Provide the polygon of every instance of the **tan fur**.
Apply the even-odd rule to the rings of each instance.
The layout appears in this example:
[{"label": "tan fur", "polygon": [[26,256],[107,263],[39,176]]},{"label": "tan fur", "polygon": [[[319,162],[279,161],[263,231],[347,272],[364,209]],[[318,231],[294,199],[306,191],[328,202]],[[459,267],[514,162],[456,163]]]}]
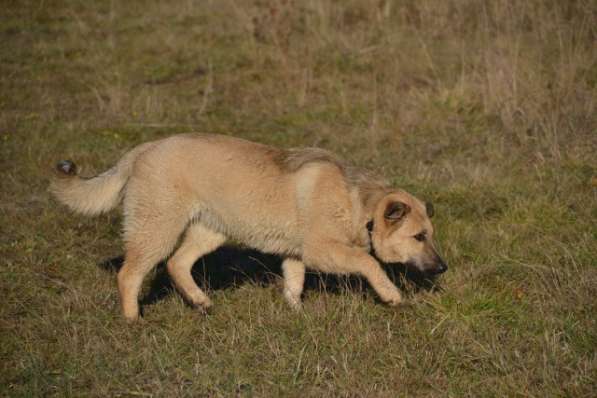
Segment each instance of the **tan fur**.
[{"label": "tan fur", "polygon": [[88,179],[77,176],[63,176],[59,175],[53,179],[50,186],[50,190],[60,202],[67,204],[70,208],[79,213],[87,215],[96,215],[107,211],[118,205],[122,199],[122,192],[132,171],[133,164],[139,155],[156,144],[156,142],[151,142],[139,146],[126,154],[114,167],[99,175]]},{"label": "tan fur", "polygon": [[[181,244],[168,261],[168,270],[181,293],[189,302],[203,308],[211,306],[209,298],[194,282],[190,273],[193,263],[200,257],[216,249],[230,239],[265,252],[279,254],[287,259],[282,263],[285,282],[284,294],[291,307],[299,308],[305,268],[341,274],[353,273],[363,275],[383,300],[394,305],[401,301],[401,295],[369,251],[374,249],[378,259],[387,262],[410,262],[425,271],[441,263],[432,246],[433,229],[425,211],[425,205],[408,193],[393,189],[368,171],[346,165],[329,152],[315,148],[283,150],[226,136],[191,134],[175,136],[138,146],[123,157],[114,168],[96,177],[82,178],[75,175],[63,175],[54,179],[50,188],[57,198],[75,211],[86,214],[97,214],[115,207],[122,198],[124,205],[125,262],[118,276],[123,312],[127,319],[138,318],[138,295],[144,277],[158,262],[171,255],[182,235]],[[388,205],[397,201],[406,205],[410,212],[398,220],[388,213]],[[428,242],[416,241],[413,236],[423,230],[427,232]],[[374,226],[370,239],[365,225],[371,220]]]}]

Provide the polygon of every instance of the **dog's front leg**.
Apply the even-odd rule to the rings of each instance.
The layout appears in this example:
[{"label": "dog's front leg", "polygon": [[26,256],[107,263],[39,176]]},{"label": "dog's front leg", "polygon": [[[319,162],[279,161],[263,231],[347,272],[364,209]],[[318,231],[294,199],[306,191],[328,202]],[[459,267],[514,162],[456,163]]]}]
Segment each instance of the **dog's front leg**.
[{"label": "dog's front leg", "polygon": [[305,277],[305,266],[301,261],[287,257],[282,264],[282,268],[284,279],[284,296],[289,305],[295,310],[299,310],[302,308],[301,297],[303,289]]},{"label": "dog's front leg", "polygon": [[392,282],[376,260],[362,249],[349,246],[340,242],[334,241],[324,241],[320,240],[304,246],[303,259],[308,266],[324,272],[342,274],[358,274],[366,278],[369,283],[383,301],[388,304],[394,306],[399,304],[402,300],[401,295],[397,287]]}]

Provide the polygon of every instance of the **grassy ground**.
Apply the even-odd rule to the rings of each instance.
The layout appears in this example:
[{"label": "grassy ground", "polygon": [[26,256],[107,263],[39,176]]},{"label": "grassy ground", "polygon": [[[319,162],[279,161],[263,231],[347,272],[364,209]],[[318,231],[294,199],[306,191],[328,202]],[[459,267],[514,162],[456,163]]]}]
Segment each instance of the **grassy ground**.
[{"label": "grassy ground", "polygon": [[[0,18],[0,229],[0,394],[6,396],[494,396],[595,396],[597,392],[597,157],[597,8],[593,1],[302,1],[46,1],[5,2]],[[231,248],[196,264],[197,278],[210,287],[216,311],[207,317],[194,313],[170,288],[162,268],[147,283],[143,322],[128,326],[120,317],[114,270],[121,252],[119,212],[93,219],[74,216],[51,200],[46,190],[50,168],[59,159],[72,158],[89,173],[104,170],[136,143],[188,130],[224,133],[285,147],[309,145],[331,149],[352,162],[382,171],[398,185],[434,202],[439,243],[451,269],[439,282],[441,289],[419,289],[410,281],[403,284],[410,304],[398,309],[385,308],[359,281],[322,281],[306,292],[304,314],[291,314],[279,293],[275,259]],[[262,278],[268,264],[273,274]]]}]

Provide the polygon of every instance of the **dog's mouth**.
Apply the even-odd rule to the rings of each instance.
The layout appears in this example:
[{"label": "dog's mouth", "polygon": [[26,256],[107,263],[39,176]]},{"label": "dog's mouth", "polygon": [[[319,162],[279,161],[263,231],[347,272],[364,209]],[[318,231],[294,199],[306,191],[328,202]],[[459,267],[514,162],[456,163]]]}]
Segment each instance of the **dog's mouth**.
[{"label": "dog's mouth", "polygon": [[409,266],[419,270],[419,272],[431,277],[435,277],[447,271],[448,267],[441,257],[435,252],[430,260],[418,262],[414,261],[408,261],[407,264]]},{"label": "dog's mouth", "polygon": [[399,262],[386,262],[379,258],[376,253],[372,244],[370,254],[373,257],[381,264],[385,267],[401,267],[405,268],[407,272],[423,275],[424,276],[433,278],[447,271],[448,267],[438,255],[438,261],[431,264],[425,264],[421,266],[413,261],[408,261],[403,263]]},{"label": "dog's mouth", "polygon": [[439,264],[441,265],[434,266],[430,268],[425,268],[421,271],[426,275],[427,275],[431,277],[436,277],[442,274],[447,271],[447,266],[444,264]]},{"label": "dog's mouth", "polygon": [[410,261],[403,263],[384,263],[384,265],[392,267],[403,267],[408,272],[420,275],[426,277],[434,278],[447,271],[447,267],[445,263],[441,262],[442,263],[435,264],[428,266],[418,266],[415,262]]}]

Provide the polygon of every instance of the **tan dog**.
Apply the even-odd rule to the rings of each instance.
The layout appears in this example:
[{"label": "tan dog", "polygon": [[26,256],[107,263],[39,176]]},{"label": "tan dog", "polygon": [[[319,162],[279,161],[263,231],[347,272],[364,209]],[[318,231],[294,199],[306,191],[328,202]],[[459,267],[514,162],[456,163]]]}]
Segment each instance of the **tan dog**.
[{"label": "tan dog", "polygon": [[306,267],[320,271],[342,274],[358,274],[364,276],[384,302],[395,305],[402,301],[397,288],[388,278],[379,263],[410,263],[425,273],[443,273],[447,268],[434,249],[430,207],[406,192],[390,188],[367,171],[343,164],[329,152],[316,148],[284,150],[226,136],[191,134],[175,136],[140,145],[129,152],[111,169],[95,177],[80,178],[72,161],[58,163],[59,176],[53,179],[50,189],[57,198],[76,212],[92,215],[108,211],[124,201],[124,218],[125,262],[117,277],[124,316],[132,321],[139,316],[138,296],[144,276],[160,261],[171,255],[184,233],[180,245],[168,261],[167,268],[178,289],[191,304],[205,309],[211,305],[209,298],[194,282],[190,270],[197,259],[213,251],[230,239],[261,251],[283,255],[284,296],[292,307],[300,308]]}]

